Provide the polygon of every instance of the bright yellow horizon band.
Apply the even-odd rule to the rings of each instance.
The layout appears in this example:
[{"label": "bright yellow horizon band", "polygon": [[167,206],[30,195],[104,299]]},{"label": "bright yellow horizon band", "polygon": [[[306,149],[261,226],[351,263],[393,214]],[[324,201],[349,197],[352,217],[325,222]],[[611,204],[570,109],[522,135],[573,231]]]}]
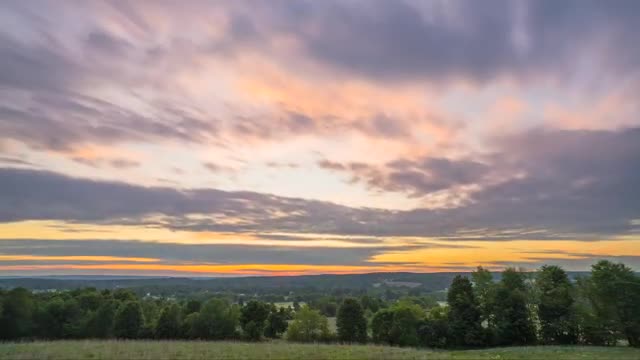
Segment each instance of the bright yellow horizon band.
[{"label": "bright yellow horizon band", "polygon": [[0,271],[7,272],[25,271],[43,273],[50,271],[108,271],[127,272],[144,271],[148,272],[247,275],[288,275],[330,273],[353,273],[395,271],[429,272],[471,270],[479,265],[492,269],[500,269],[512,264],[522,265],[533,270],[545,261],[580,260],[590,260],[594,263],[600,258],[640,255],[640,238],[633,236],[620,236],[598,241],[564,240],[458,240],[454,238],[350,236],[331,234],[278,234],[296,236],[296,240],[281,240],[259,237],[275,233],[230,233],[175,231],[163,228],[148,228],[141,226],[101,225],[66,223],[59,221],[25,221],[0,224],[0,240],[27,241],[33,239],[49,241],[53,244],[61,239],[88,243],[94,240],[124,241],[138,241],[144,243],[161,243],[188,246],[196,244],[219,245],[239,245],[251,247],[264,247],[285,246],[289,249],[298,248],[302,251],[314,251],[314,248],[377,249],[364,262],[356,265],[324,264],[296,264],[295,256],[291,258],[291,263],[268,263],[262,264],[248,263],[222,264],[207,260],[196,261],[164,259],[157,256],[117,256],[85,254],[63,255],[29,254],[28,249],[18,254],[8,254],[0,252]]}]

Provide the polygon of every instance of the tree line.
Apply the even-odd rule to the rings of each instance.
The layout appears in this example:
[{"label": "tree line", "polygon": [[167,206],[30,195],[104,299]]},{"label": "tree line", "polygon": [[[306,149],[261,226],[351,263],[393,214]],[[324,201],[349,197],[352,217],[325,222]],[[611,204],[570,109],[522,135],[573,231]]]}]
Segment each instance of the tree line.
[{"label": "tree line", "polygon": [[[0,291],[0,340],[36,339],[118,338],[127,339],[197,339],[216,340],[243,339],[252,341],[280,338],[298,342],[378,343],[399,346],[417,346],[447,348],[471,348],[489,346],[560,344],[615,345],[621,341],[640,348],[640,278],[627,266],[606,261],[593,265],[591,275],[571,281],[564,270],[557,266],[544,266],[536,272],[526,272],[510,268],[502,271],[497,282],[489,271],[480,267],[468,276],[456,275],[447,291],[447,306],[441,306],[431,297],[409,296],[395,301],[366,296],[341,298],[339,304],[320,298],[307,304],[283,307],[257,300],[239,303],[225,298],[212,298],[207,301],[141,297],[126,289],[100,290],[89,288],[58,292],[34,293],[22,288]],[[327,315],[336,315],[335,332],[329,325]]]}]

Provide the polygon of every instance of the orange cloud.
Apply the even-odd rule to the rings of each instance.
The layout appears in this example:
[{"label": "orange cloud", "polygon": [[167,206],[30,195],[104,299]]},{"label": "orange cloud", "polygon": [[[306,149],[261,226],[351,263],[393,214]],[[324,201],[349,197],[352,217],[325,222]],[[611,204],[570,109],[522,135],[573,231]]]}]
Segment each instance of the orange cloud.
[{"label": "orange cloud", "polygon": [[[266,275],[270,274],[279,275],[328,274],[364,273],[378,271],[406,271],[408,267],[396,266],[344,266],[322,265],[276,264],[249,264],[227,265],[203,264],[187,265],[133,264],[108,263],[104,264],[72,264],[50,265],[18,265],[0,266],[1,271],[44,271],[69,270],[137,271],[148,271],[162,273],[186,273],[209,274],[248,275]],[[422,271],[428,271],[428,268],[422,268]],[[445,271],[440,269],[436,270]]]},{"label": "orange cloud", "polygon": [[352,147],[366,139],[365,147],[370,151],[381,148],[385,148],[385,157],[400,156],[416,156],[424,154],[428,150],[441,150],[442,145],[451,142],[457,134],[459,124],[447,118],[443,112],[432,99],[436,97],[436,92],[423,85],[396,85],[385,87],[357,78],[332,77],[312,69],[303,77],[292,70],[285,70],[274,64],[254,56],[246,55],[240,64],[235,86],[239,95],[247,103],[260,105],[267,113],[272,112],[273,122],[282,121],[280,114],[281,111],[304,115],[313,121],[314,135],[338,134],[342,136],[341,142],[351,142]]},{"label": "orange cloud", "polygon": [[[379,254],[370,259],[372,263],[413,263],[428,266],[444,267],[453,265],[471,268],[479,265],[502,268],[504,263],[526,263],[537,264],[541,259],[558,260],[570,260],[620,256],[640,256],[640,245],[637,239],[613,239],[611,240],[586,242],[575,240],[558,240],[554,241],[544,240],[483,241],[466,241],[458,244],[466,245],[460,248],[442,247],[434,247],[408,251],[392,251]],[[451,242],[435,242],[442,244],[451,244]]]}]

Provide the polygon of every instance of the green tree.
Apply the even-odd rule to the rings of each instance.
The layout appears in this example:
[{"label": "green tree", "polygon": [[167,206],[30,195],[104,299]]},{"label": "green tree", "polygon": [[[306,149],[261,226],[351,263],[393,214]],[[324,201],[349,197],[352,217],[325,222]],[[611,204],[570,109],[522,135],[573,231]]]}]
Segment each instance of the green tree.
[{"label": "green tree", "polygon": [[479,346],[484,344],[484,332],[481,325],[481,315],[477,301],[474,294],[471,282],[465,277],[457,275],[453,280],[447,295],[447,300],[449,307],[448,315],[449,325],[449,345],[456,347],[472,347]]},{"label": "green tree", "polygon": [[628,267],[621,263],[613,263],[609,261],[603,260],[592,266],[593,299],[598,317],[604,321],[607,319],[613,319],[618,328],[626,338],[630,345],[636,347],[640,347],[640,278]]},{"label": "green tree", "polygon": [[264,333],[266,337],[271,338],[277,338],[281,337],[283,333],[287,330],[288,324],[287,320],[288,316],[286,308],[282,308],[278,309],[273,305],[271,311],[266,321],[265,331]]},{"label": "green tree", "polygon": [[194,313],[189,316],[196,314],[189,322],[191,326],[189,330],[190,337],[194,338],[219,340],[230,339],[236,337],[236,329],[238,325],[239,313],[239,309],[235,306],[230,305],[225,301],[221,299],[212,299],[205,303],[199,313]]},{"label": "green tree", "polygon": [[425,315],[423,310],[419,305],[405,302],[406,303],[399,303],[387,309],[379,310],[373,317],[371,326],[372,330],[372,339],[377,343],[401,346],[415,346],[419,344],[418,332],[418,328]]},{"label": "green tree", "polygon": [[85,328],[81,312],[78,303],[75,299],[65,294],[61,296],[56,296],[48,300],[41,303],[36,312],[35,319],[35,332],[39,337],[47,339],[68,338],[74,338],[83,336],[82,332]]},{"label": "green tree", "polygon": [[576,282],[576,295],[573,310],[575,316],[578,338],[581,343],[589,345],[615,345],[619,336],[616,321],[611,318],[600,318],[595,297],[595,293],[593,283],[590,277],[579,277]]},{"label": "green tree", "polygon": [[381,309],[375,313],[372,319],[371,323],[372,333],[372,337],[374,342],[380,344],[391,344],[391,335],[390,331],[393,325],[394,311],[390,309]]},{"label": "green tree", "polygon": [[481,266],[478,266],[476,271],[472,272],[473,291],[478,303],[479,308],[481,315],[481,321],[488,329],[493,327],[492,311],[494,306],[492,302],[494,298],[493,293],[495,290],[495,284],[493,280],[493,276],[489,270],[485,269]]},{"label": "green tree", "polygon": [[189,299],[185,305],[184,310],[184,312],[185,316],[200,311],[201,305],[202,305],[200,301],[194,299],[190,299],[190,301]]},{"label": "green tree", "polygon": [[114,320],[117,309],[117,302],[111,299],[107,299],[102,302],[94,314],[93,313],[86,326],[86,333],[89,338],[109,338],[113,336]]},{"label": "green tree", "polygon": [[3,298],[2,311],[0,315],[0,339],[13,340],[31,335],[33,324],[34,303],[30,292],[23,288],[15,288],[6,293]]},{"label": "green tree", "polygon": [[128,289],[121,288],[114,291],[112,297],[116,300],[120,302],[133,301],[137,301],[137,297],[134,292],[129,289]]},{"label": "green tree", "polygon": [[343,342],[352,343],[350,342],[365,343],[367,339],[367,320],[365,319],[364,312],[359,301],[353,298],[347,298],[343,300],[337,314],[337,327],[338,339]]},{"label": "green tree", "polygon": [[265,323],[270,312],[269,306],[266,303],[254,300],[251,300],[241,309],[240,324],[246,338],[253,341],[259,341],[265,329]]},{"label": "green tree", "polygon": [[96,311],[100,305],[102,301],[102,297],[94,288],[90,288],[77,295],[76,298],[79,306],[82,311]]},{"label": "green tree", "polygon": [[428,313],[426,318],[422,321],[418,327],[418,336],[420,345],[433,348],[442,348],[446,347],[447,343],[449,329],[448,326],[448,307],[437,306],[431,309]]},{"label": "green tree", "polygon": [[129,300],[121,304],[116,312],[114,324],[114,334],[117,338],[132,339],[137,338],[144,323],[142,310],[140,304],[136,301]]},{"label": "green tree", "polygon": [[361,304],[363,308],[364,311],[369,310],[373,313],[376,313],[380,308],[380,299],[367,295],[363,295],[360,299]]},{"label": "green tree", "polygon": [[418,335],[418,326],[420,325],[420,321],[424,318],[424,311],[417,305],[410,305],[404,304],[392,307],[393,315],[393,319],[390,331],[389,332],[390,339],[389,343],[392,345],[405,346],[417,346],[419,342]]},{"label": "green tree", "polygon": [[527,300],[527,290],[525,282],[525,277],[523,273],[512,268],[509,268],[502,272],[502,278],[496,289],[494,296],[494,312],[498,345],[527,345],[535,343],[536,339],[534,326],[530,316]]},{"label": "green tree", "polygon": [[200,329],[198,328],[198,324],[200,313],[198,312],[194,312],[186,315],[182,324],[181,332],[185,338],[194,339],[203,338],[199,333]]},{"label": "green tree", "polygon": [[140,301],[140,305],[143,315],[144,322],[142,326],[138,335],[141,338],[150,339],[155,336],[155,331],[160,314],[162,309],[160,305],[158,304],[159,300],[149,299],[143,299]]},{"label": "green tree", "polygon": [[162,339],[176,339],[181,337],[181,328],[180,309],[177,304],[172,304],[165,307],[162,311],[156,325],[155,332],[156,337]]},{"label": "green tree", "polygon": [[331,336],[328,327],[328,320],[319,311],[311,309],[308,305],[304,305],[296,312],[293,320],[289,325],[286,334],[286,338],[291,341],[302,342],[308,342],[325,341]]},{"label": "green tree", "polygon": [[538,295],[538,316],[540,323],[540,331],[541,341],[546,344],[574,344],[577,340],[577,333],[574,314],[573,310],[574,306],[573,289],[570,281],[565,271],[559,266],[544,265],[537,275],[536,284]]}]

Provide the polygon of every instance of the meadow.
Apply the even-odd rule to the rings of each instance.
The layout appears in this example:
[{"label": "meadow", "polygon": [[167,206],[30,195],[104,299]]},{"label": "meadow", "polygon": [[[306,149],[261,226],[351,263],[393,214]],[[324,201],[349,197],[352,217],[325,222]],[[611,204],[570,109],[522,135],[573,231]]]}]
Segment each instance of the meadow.
[{"label": "meadow", "polygon": [[628,347],[547,346],[493,348],[489,349],[452,351],[391,347],[387,346],[365,345],[298,344],[281,341],[254,343],[219,341],[153,341],[86,340],[82,341],[68,341],[9,343],[0,343],[0,359],[112,359],[116,358],[137,359],[296,359],[312,360],[317,359],[480,359],[551,359],[555,360],[572,359],[640,359],[640,350]]}]

